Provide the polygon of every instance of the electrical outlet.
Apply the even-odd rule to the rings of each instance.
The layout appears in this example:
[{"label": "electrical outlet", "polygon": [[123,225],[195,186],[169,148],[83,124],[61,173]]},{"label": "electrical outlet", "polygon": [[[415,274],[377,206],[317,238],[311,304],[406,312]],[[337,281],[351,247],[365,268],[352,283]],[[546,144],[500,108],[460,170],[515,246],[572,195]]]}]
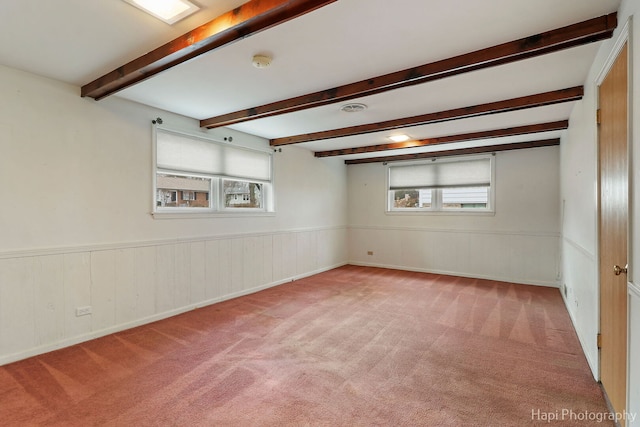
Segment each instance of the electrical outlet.
[{"label": "electrical outlet", "polygon": [[373,251],[367,251],[367,255],[371,256],[372,255],[374,254]]},{"label": "electrical outlet", "polygon": [[90,306],[85,306],[83,307],[77,307],[76,310],[76,317],[78,317],[88,315],[92,313],[92,307]]}]

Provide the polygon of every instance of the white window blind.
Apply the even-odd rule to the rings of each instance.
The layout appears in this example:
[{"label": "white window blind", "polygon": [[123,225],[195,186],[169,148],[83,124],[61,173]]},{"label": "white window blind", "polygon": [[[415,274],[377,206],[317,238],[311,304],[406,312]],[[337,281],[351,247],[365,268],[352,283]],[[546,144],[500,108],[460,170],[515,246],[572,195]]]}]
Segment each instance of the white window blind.
[{"label": "white window blind", "polygon": [[403,166],[394,166],[389,168],[389,190],[410,189],[430,189],[460,187],[471,187],[490,186],[491,180],[491,167],[490,158],[485,159],[469,160],[454,162],[436,162]]},{"label": "white window blind", "polygon": [[182,135],[157,130],[157,168],[181,171],[207,173],[220,173],[222,169],[222,165],[221,146],[207,141]]},{"label": "white window blind", "polygon": [[223,167],[222,174],[226,176],[267,181],[269,181],[271,177],[270,163],[269,159],[270,155],[262,152],[226,146],[223,149]]},{"label": "white window blind", "polygon": [[158,129],[156,145],[157,167],[161,169],[190,172],[203,173],[221,176],[268,181],[271,179],[271,167],[270,154],[262,152],[228,145],[185,135],[168,132]]}]

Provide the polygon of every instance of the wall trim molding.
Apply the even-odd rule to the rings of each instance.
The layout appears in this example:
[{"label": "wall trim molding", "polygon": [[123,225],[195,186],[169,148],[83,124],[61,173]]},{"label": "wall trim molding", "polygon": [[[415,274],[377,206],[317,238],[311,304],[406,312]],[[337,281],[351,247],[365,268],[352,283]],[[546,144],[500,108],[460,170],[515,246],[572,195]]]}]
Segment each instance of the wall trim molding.
[{"label": "wall trim molding", "polygon": [[563,235],[562,238],[563,242],[567,243],[567,244],[575,249],[590,260],[594,262],[596,261],[596,256],[594,252],[592,252],[585,248],[581,245],[570,238],[566,236]]},{"label": "wall trim molding", "polygon": [[254,293],[286,283],[291,282],[340,267],[349,264],[344,262],[305,273],[288,277],[277,281],[207,300],[202,301],[192,304],[160,313],[133,321],[117,325],[107,328],[64,339],[60,341],[31,348],[27,350],[0,356],[0,366],[60,349],[85,342],[119,332],[175,316],[190,311],[242,296],[248,295]]},{"label": "wall trim molding", "polygon": [[87,252],[95,252],[113,250],[138,248],[179,244],[203,242],[209,241],[246,238],[290,234],[339,230],[348,230],[347,225],[337,226],[313,227],[270,231],[237,233],[233,233],[204,236],[151,240],[145,240],[124,242],[87,245],[53,247],[0,252],[0,260],[6,259],[36,257],[42,256],[72,254]]},{"label": "wall trim molding", "polygon": [[625,43],[630,42],[630,32],[632,25],[632,15],[625,22],[623,26],[621,27],[620,32],[616,38],[612,47],[602,67],[595,80],[596,86],[601,85],[612,66],[622,49]]},{"label": "wall trim molding", "polygon": [[526,285],[541,286],[546,287],[559,288],[559,283],[556,281],[522,280],[515,282],[512,278],[486,275],[473,275],[452,271],[432,269],[425,269],[406,266],[401,266],[389,264],[360,262],[356,261],[348,261],[349,266],[350,265],[384,268],[416,272],[435,274],[478,279],[489,280]]},{"label": "wall trim molding", "polygon": [[393,231],[407,231],[430,232],[455,233],[460,234],[473,234],[496,235],[528,236],[531,237],[546,237],[557,238],[561,237],[561,232],[555,232],[534,231],[528,232],[522,231],[500,230],[465,229],[436,228],[430,227],[410,227],[388,226],[375,226],[353,225],[346,227],[350,230],[370,230]]}]

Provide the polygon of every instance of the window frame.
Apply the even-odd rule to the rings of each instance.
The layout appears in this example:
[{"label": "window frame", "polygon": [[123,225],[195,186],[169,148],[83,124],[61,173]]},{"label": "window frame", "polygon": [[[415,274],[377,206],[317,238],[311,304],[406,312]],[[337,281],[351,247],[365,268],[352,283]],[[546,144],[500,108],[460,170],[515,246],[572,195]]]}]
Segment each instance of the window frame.
[{"label": "window frame", "polygon": [[[151,215],[157,219],[218,217],[230,216],[234,217],[247,216],[275,216],[273,156],[273,152],[268,149],[260,149],[239,144],[235,140],[233,144],[213,138],[209,135],[204,135],[162,127],[157,125],[152,125],[152,187],[153,191]],[[195,172],[158,167],[158,131],[184,137],[208,142],[222,147],[226,146],[268,156],[269,170],[269,180],[264,180],[251,178],[237,177],[232,175],[202,172]],[[158,183],[157,178],[158,174],[162,174],[210,179],[210,188],[208,194],[209,207],[165,207],[157,205]],[[262,206],[258,208],[226,208],[224,199],[223,186],[223,180],[229,180],[259,183],[262,189]],[[197,196],[196,191],[193,191],[195,199]]]},{"label": "window frame", "polygon": [[[389,215],[495,215],[495,197],[496,191],[495,166],[496,156],[494,152],[488,155],[478,155],[435,158],[416,161],[387,163],[385,171],[386,175],[386,182],[385,189],[387,194],[386,199],[385,213]],[[449,163],[478,160],[489,159],[490,169],[490,183],[488,189],[487,208],[443,208],[442,188],[436,188],[430,189],[431,193],[431,207],[398,208],[394,207],[394,192],[398,190],[391,190],[390,187],[391,168],[396,167],[433,164],[434,162]],[[447,188],[456,188],[454,187],[444,187]]]}]

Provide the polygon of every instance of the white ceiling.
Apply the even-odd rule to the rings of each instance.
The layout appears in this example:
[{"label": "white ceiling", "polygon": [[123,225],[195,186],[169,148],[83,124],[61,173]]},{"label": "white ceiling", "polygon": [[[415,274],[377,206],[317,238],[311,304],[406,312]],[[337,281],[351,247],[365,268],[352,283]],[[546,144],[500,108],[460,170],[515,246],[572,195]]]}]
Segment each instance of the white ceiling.
[{"label": "white ceiling", "polygon": [[[198,119],[202,119],[338,86],[451,57],[590,19],[616,11],[621,0],[339,0],[313,12],[191,60],[113,95]],[[241,0],[197,0],[203,10],[171,27],[120,0],[0,0],[0,63],[80,86],[89,82],[245,2]],[[600,42],[513,63],[353,100],[370,107],[362,113],[345,113],[335,104],[233,125],[234,129],[269,138],[282,137],[424,114],[582,85]],[[568,119],[573,103],[563,104],[408,128],[405,132],[417,139]],[[317,151],[388,143],[389,131],[304,143],[299,145]],[[415,149],[393,150],[397,154],[555,137],[561,133],[557,131],[537,135]],[[274,56],[271,67],[260,70],[251,66],[251,57],[259,52]],[[377,154],[361,154],[343,158],[371,157]]]}]

